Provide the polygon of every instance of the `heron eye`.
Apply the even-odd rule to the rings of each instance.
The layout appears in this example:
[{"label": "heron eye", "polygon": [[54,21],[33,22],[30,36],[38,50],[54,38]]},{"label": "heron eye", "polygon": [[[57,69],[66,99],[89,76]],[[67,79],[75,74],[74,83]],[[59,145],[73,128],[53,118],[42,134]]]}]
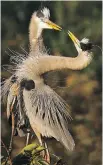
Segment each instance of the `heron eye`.
[{"label": "heron eye", "polygon": [[85,51],[91,50],[93,47],[92,43],[90,42],[86,44],[81,42],[80,45],[82,50]]},{"label": "heron eye", "polygon": [[42,10],[38,10],[36,14],[38,18],[43,18],[44,16],[44,14],[40,11]]}]

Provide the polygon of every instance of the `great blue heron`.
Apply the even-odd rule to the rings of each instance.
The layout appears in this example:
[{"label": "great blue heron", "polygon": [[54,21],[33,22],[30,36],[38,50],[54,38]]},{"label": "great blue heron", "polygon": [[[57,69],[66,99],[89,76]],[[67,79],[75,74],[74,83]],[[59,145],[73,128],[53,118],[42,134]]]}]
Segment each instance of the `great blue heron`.
[{"label": "great blue heron", "polygon": [[[42,51],[44,50],[43,40],[42,35],[42,30],[45,29],[50,29],[61,30],[61,27],[57,25],[49,20],[50,16],[50,11],[45,6],[44,8],[33,13],[33,14],[30,21],[29,28],[29,34],[30,50],[30,55],[33,55],[34,50],[36,53],[38,50],[38,49]],[[7,104],[7,117],[9,120],[11,112],[11,111],[13,108],[15,103],[18,99],[17,100],[18,91],[18,87],[19,85],[16,79],[15,72],[14,75],[13,75],[7,80],[6,81],[4,87],[4,91],[3,89],[4,94],[3,95],[7,94],[7,90],[8,91]],[[21,107],[20,103],[18,103],[19,105],[18,112],[20,119],[20,125],[23,125],[25,123],[23,119],[22,112],[20,107]],[[17,128],[18,130],[19,135],[22,136],[24,135],[22,131],[22,130]]]}]

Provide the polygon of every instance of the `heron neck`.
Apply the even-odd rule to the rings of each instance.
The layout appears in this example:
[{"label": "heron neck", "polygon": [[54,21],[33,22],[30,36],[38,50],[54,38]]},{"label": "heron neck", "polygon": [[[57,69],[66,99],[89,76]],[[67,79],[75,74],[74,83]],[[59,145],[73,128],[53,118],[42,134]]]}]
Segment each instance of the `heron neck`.
[{"label": "heron neck", "polygon": [[34,57],[36,56],[31,56],[24,61],[23,66],[22,64],[18,73],[19,74],[24,75],[24,73],[29,76],[30,79],[32,75],[34,77],[35,76],[37,77],[47,72],[55,70],[68,69],[76,70],[80,70],[88,66],[92,59],[92,58],[91,54],[90,56],[86,54],[82,53],[80,54],[76,57],[75,58],[69,57],[53,56],[42,56]]},{"label": "heron neck", "polygon": [[46,72],[54,70],[69,69],[76,70],[80,70],[86,67],[91,62],[92,58],[91,56],[86,56],[88,55],[82,53],[80,54],[76,57],[75,58],[69,57],[64,57],[52,56],[40,57],[38,60],[38,73],[41,74],[45,73]]},{"label": "heron neck", "polygon": [[37,45],[38,47],[39,42],[38,44],[39,40],[42,40],[41,36],[42,30],[43,29],[39,28],[38,22],[36,20],[34,15],[33,15],[30,22],[29,29],[29,37],[30,47],[30,51],[36,50],[35,49]]}]

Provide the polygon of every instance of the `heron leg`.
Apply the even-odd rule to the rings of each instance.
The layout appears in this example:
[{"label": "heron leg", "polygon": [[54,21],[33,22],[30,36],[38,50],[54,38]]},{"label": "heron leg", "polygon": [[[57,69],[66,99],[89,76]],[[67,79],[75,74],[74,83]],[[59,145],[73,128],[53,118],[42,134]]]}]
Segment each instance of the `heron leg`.
[{"label": "heron leg", "polygon": [[43,145],[43,141],[44,141],[41,135],[37,130],[37,129],[32,127],[39,141],[40,145],[45,147],[46,150],[43,150],[41,153],[45,160],[49,163],[50,163],[50,156],[46,142],[45,141]]},{"label": "heron leg", "polygon": [[30,135],[30,131],[29,133],[28,131],[26,141],[26,147],[29,143]]},{"label": "heron leg", "polygon": [[44,157],[47,162],[50,163],[50,156],[48,147],[46,142],[44,142],[45,150],[46,148],[45,152],[45,156]]},{"label": "heron leg", "polygon": [[36,130],[38,129],[33,129],[36,135],[41,146],[43,146],[43,144],[41,134]]},{"label": "heron leg", "polygon": [[39,142],[41,146],[44,146],[45,150],[42,151],[42,155],[47,162],[50,163],[50,156],[49,151],[47,145],[47,144],[42,137],[41,134],[36,131],[36,135],[38,138]]}]

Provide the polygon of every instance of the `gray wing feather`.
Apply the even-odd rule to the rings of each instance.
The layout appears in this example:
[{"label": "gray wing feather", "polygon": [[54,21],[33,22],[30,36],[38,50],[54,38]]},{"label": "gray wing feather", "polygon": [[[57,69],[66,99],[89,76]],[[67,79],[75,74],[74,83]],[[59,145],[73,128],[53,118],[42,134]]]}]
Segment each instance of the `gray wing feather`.
[{"label": "gray wing feather", "polygon": [[23,96],[27,114],[32,127],[35,125],[40,133],[44,136],[49,136],[53,137],[62,143],[63,143],[66,148],[70,150],[73,150],[74,146],[75,146],[74,141],[68,130],[68,122],[71,117],[69,112],[69,108],[65,101],[55,92],[48,86],[47,85],[41,86],[43,87],[32,89],[34,90],[28,91],[24,90],[23,92]]},{"label": "gray wing feather", "polygon": [[11,80],[11,78],[8,79],[4,81],[2,86],[1,87],[1,99],[5,102],[7,98],[9,91],[12,85]]}]

